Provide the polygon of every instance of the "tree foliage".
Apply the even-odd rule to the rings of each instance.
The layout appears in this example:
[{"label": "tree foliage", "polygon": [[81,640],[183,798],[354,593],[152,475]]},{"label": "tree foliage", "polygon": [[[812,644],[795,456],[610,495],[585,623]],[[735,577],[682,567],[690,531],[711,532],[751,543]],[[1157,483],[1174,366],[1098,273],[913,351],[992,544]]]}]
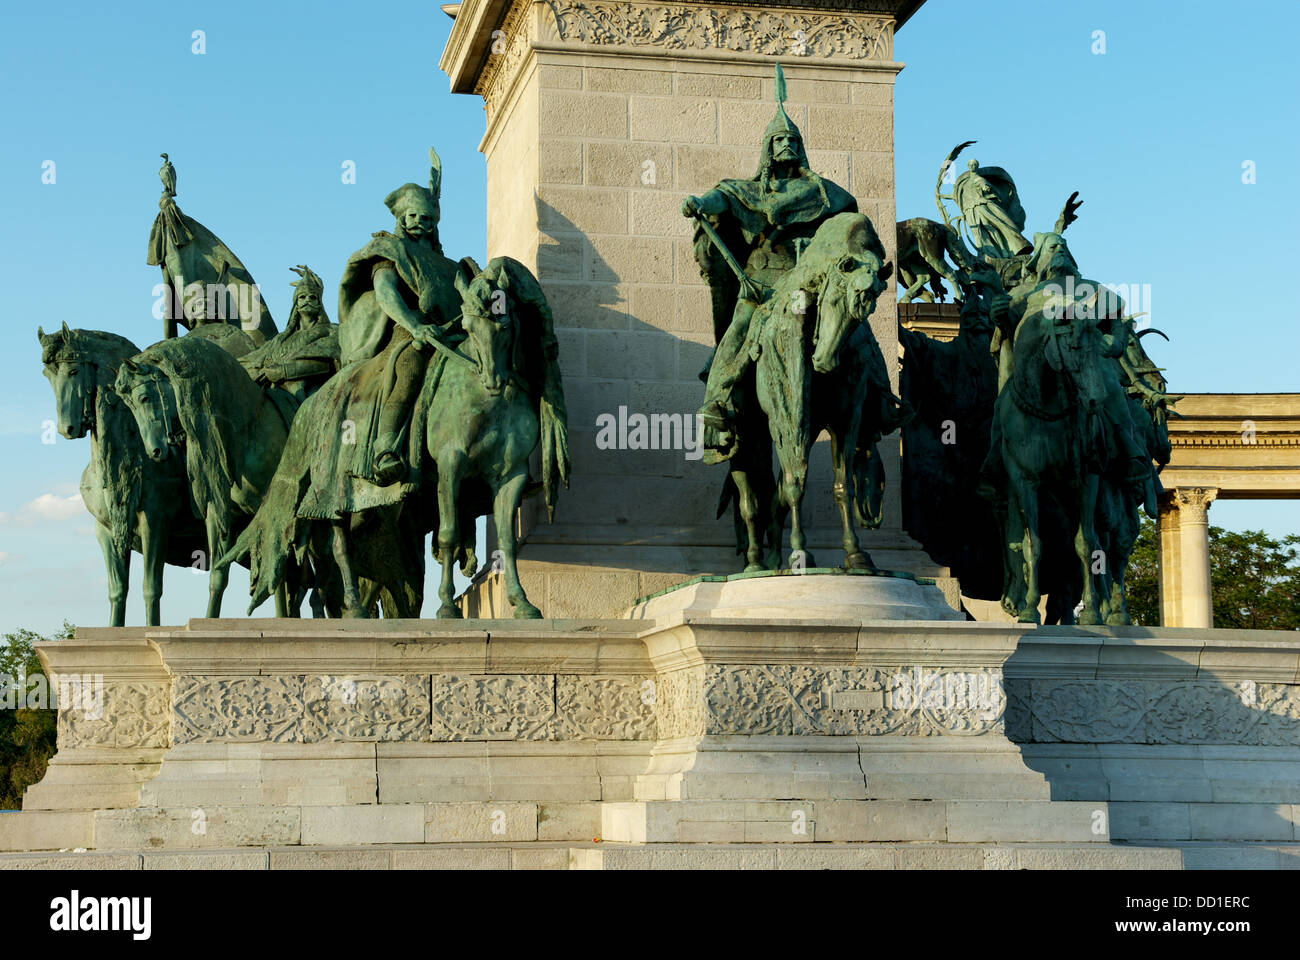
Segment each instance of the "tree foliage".
[{"label": "tree foliage", "polygon": [[[1257,530],[1231,531],[1215,526],[1209,526],[1209,541],[1214,625],[1219,628],[1290,630],[1300,629],[1300,536],[1292,534],[1277,539]],[[1154,626],[1160,624],[1158,527],[1146,517],[1126,575],[1128,609],[1135,624]]]},{"label": "tree foliage", "polygon": [[[56,750],[56,711],[52,709],[7,709],[0,709],[0,809],[16,809],[21,807],[22,794],[26,788],[42,779],[49,759]],[[33,647],[36,642],[72,638],[75,627],[65,622],[62,629],[49,637],[24,629],[5,634],[0,645],[0,684],[21,684],[15,692],[15,702],[21,705],[29,685],[23,679],[45,674]]]}]

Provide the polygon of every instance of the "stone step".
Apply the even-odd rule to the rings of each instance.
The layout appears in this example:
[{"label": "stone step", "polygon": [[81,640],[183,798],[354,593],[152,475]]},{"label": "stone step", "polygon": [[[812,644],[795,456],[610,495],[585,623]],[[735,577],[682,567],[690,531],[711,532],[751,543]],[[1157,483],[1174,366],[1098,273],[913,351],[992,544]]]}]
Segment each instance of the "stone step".
[{"label": "stone step", "polygon": [[93,813],[88,811],[10,811],[0,812],[0,851],[32,851],[93,847]]},{"label": "stone step", "polygon": [[1175,869],[1295,869],[1300,866],[1300,844],[1213,843],[1153,844],[944,844],[912,843],[718,844],[684,843],[648,845],[585,842],[581,844],[536,842],[529,844],[432,844],[384,846],[284,847],[171,851],[141,849],[91,852],[0,853],[0,870],[65,869],[122,870],[450,869],[465,870],[665,869],[872,869],[1042,869],[1046,870]]},{"label": "stone step", "polygon": [[608,802],[602,806],[602,840],[627,843],[711,842],[715,843],[912,842],[1043,842],[1106,843],[1110,838],[1106,804],[1019,800],[919,801],[884,800],[746,801],[688,801]]},{"label": "stone step", "polygon": [[0,814],[0,851],[19,852],[77,848],[179,850],[282,846],[336,846],[441,843],[525,843],[599,840],[635,844],[709,843],[740,844],[885,843],[896,842],[937,843],[1278,842],[1299,842],[1300,804],[1265,804],[1004,800],[707,800],[532,803],[518,801],[327,805],[219,805],[86,811],[31,811]]}]

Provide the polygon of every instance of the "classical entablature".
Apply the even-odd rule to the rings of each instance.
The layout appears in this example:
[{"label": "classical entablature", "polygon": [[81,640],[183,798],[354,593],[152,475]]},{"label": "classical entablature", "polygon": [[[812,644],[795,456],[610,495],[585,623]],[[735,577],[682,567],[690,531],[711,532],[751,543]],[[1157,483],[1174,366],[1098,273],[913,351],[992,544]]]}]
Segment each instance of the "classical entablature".
[{"label": "classical entablature", "polygon": [[1215,499],[1300,498],[1300,394],[1242,394],[1188,394],[1176,404],[1181,417],[1169,420],[1172,459],[1160,476],[1168,492],[1160,516],[1161,564],[1160,575],[1162,622],[1165,626],[1212,626],[1213,615],[1208,550],[1208,508]]},{"label": "classical entablature", "polygon": [[1182,417],[1170,420],[1169,431],[1174,458],[1162,473],[1162,480],[1168,488],[1216,488],[1218,499],[1251,499],[1292,498],[1300,496],[1300,393],[1187,394],[1175,407]]}]

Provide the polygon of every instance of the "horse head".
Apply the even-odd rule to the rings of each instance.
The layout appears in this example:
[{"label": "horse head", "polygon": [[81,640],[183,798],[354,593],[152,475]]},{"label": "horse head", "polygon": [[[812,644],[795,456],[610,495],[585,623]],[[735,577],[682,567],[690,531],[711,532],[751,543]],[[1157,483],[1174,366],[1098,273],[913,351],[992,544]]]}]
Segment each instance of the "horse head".
[{"label": "horse head", "polygon": [[816,284],[817,315],[812,364],[815,371],[824,374],[832,372],[838,364],[841,347],[855,324],[867,321],[894,270],[879,254],[879,241],[868,218],[859,214],[840,214],[823,224],[804,253],[807,268],[812,272],[812,282]]},{"label": "horse head", "polygon": [[183,441],[175,393],[170,381],[161,369],[143,356],[124,360],[119,368],[114,390],[126,404],[137,424],[145,450],[153,461],[160,462],[166,459],[172,446],[177,446]]},{"label": "horse head", "polygon": [[137,352],[136,346],[121,336],[95,331],[70,329],[65,321],[59,331],[48,335],[38,327],[38,340],[41,344],[44,373],[55,392],[59,434],[69,439],[80,439],[95,427],[97,392],[101,389],[110,390],[113,377],[121,361]]},{"label": "horse head", "polygon": [[467,278],[468,269],[463,265],[456,278],[456,285],[462,296],[462,325],[467,335],[465,350],[477,366],[481,384],[489,396],[499,396],[511,378],[517,329],[515,310],[519,305],[517,286],[520,280],[510,267],[508,258],[496,258],[483,270],[471,279]]}]

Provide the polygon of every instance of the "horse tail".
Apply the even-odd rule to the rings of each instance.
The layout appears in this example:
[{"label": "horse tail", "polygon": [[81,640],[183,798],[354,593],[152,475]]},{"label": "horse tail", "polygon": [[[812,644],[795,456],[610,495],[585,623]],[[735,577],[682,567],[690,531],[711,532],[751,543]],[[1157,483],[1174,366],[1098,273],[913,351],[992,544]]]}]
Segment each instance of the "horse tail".
[{"label": "horse tail", "polygon": [[296,417],[279,464],[258,510],[227,553],[216,562],[217,569],[246,560],[250,573],[250,614],[274,593],[277,584],[283,581],[288,561],[299,552],[301,534],[297,510],[310,485],[311,458],[307,455],[313,435],[311,417]]}]

